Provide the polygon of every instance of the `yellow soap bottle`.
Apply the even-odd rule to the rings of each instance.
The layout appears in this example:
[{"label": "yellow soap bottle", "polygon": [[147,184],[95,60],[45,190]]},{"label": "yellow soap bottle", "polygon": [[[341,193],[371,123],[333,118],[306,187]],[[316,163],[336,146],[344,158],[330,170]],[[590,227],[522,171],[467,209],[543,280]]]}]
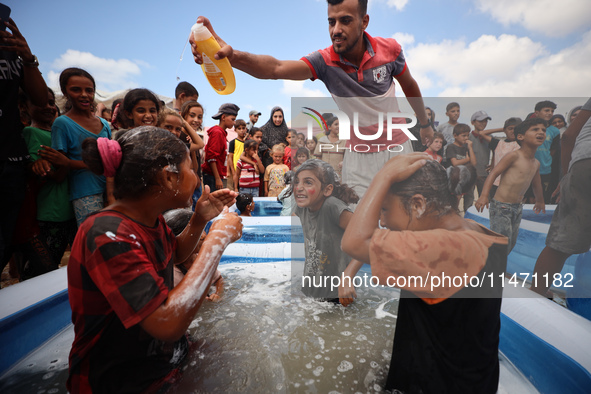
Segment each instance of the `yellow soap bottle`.
[{"label": "yellow soap bottle", "polygon": [[225,95],[233,93],[236,85],[234,73],[231,65],[228,59],[215,60],[214,55],[220,50],[220,46],[211,33],[202,23],[195,23],[191,29],[194,39],[201,54],[203,61],[201,67],[210,84],[218,94]]}]

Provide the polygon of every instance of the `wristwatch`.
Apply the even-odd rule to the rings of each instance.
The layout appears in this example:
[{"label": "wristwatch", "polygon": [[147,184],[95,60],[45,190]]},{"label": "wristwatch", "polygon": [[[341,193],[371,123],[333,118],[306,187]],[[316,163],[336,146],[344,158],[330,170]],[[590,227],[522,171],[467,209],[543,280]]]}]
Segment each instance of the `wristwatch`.
[{"label": "wristwatch", "polygon": [[29,62],[24,60],[23,58],[19,56],[23,65],[25,66],[32,67],[37,67],[39,66],[39,62],[37,56],[35,55],[33,55],[33,61]]},{"label": "wristwatch", "polygon": [[431,127],[432,125],[431,121],[430,121],[425,125],[423,125],[419,124],[420,129],[425,129],[423,128]]}]

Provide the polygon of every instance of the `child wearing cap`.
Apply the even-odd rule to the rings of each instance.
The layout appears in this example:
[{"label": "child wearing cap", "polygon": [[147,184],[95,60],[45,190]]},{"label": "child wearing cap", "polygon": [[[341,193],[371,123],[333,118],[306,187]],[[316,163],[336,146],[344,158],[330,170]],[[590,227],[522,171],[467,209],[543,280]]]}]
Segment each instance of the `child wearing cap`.
[{"label": "child wearing cap", "polygon": [[490,149],[488,145],[488,141],[484,138],[483,133],[491,117],[484,110],[478,110],[471,117],[471,123],[474,128],[469,137],[472,142],[472,146],[476,160],[476,165],[477,175],[476,186],[479,195],[481,195],[485,181],[488,175],[487,168],[489,166],[490,156]]},{"label": "child wearing cap", "polygon": [[227,174],[226,162],[227,154],[227,145],[226,141],[227,135],[226,129],[233,128],[237,114],[240,109],[236,104],[226,103],[221,105],[217,113],[212,118],[219,121],[219,124],[207,129],[208,139],[205,149],[205,161],[202,166],[203,174],[203,183],[210,186],[211,191],[224,188],[223,182]]}]

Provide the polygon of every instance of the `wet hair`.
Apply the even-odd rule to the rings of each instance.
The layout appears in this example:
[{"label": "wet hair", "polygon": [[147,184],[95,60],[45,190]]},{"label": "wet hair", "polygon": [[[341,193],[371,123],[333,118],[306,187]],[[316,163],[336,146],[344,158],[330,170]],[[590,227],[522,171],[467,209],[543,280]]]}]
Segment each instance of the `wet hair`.
[{"label": "wet hair", "polygon": [[[307,170],[313,172],[321,183],[322,189],[329,185],[333,185],[332,197],[333,196],[341,200],[347,204],[356,203],[359,201],[359,197],[354,189],[345,184],[341,184],[339,177],[332,166],[328,163],[318,159],[310,159],[302,164],[295,173],[294,180],[298,177],[301,172]],[[286,196],[293,194],[293,182]]]},{"label": "wet hair", "polygon": [[443,216],[451,212],[458,212],[458,196],[470,190],[472,185],[476,183],[476,169],[471,165],[451,167],[446,170],[442,165],[435,161],[429,160],[425,165],[415,172],[412,176],[401,182],[395,183],[390,187],[389,192],[399,197],[403,206],[409,215],[412,213],[412,197],[417,194],[422,195],[425,199],[427,204],[426,213],[434,213],[438,216]]},{"label": "wet hair", "polygon": [[191,84],[188,82],[184,81],[179,83],[175,89],[175,98],[179,99],[179,97],[183,92],[187,96],[199,96],[197,89]]},{"label": "wet hair", "polygon": [[455,102],[450,102],[446,107],[446,112],[447,112],[456,107],[460,108],[460,107],[459,103]]},{"label": "wet hair", "polygon": [[193,211],[189,208],[179,208],[166,211],[163,216],[167,225],[173,232],[177,237],[181,234],[188,224],[190,220],[193,215]]},{"label": "wet hair", "polygon": [[550,108],[555,109],[558,107],[557,106],[554,102],[547,100],[539,102],[535,105],[534,112],[537,112],[545,108]]},{"label": "wet hair", "polygon": [[254,147],[256,148],[254,149],[258,149],[258,145],[259,145],[257,141],[253,139],[249,139],[244,142],[244,151],[245,151]]},{"label": "wet hair", "polygon": [[134,128],[133,120],[128,117],[126,113],[132,113],[133,109],[139,101],[143,100],[147,100],[152,101],[155,105],[158,112],[160,111],[160,102],[154,93],[147,89],[143,88],[137,88],[133,89],[126,93],[120,108],[121,119],[125,127],[130,128]]},{"label": "wet hair", "polygon": [[468,124],[459,123],[455,125],[453,129],[453,136],[458,135],[471,132],[470,131],[470,126],[466,125]]},{"label": "wet hair", "polygon": [[251,204],[253,201],[253,197],[251,194],[241,193],[237,196],[236,201],[236,206],[241,213],[242,213],[246,210],[247,206]]},{"label": "wet hair", "polygon": [[94,79],[91,74],[80,68],[73,67],[65,69],[61,72],[59,79],[60,88],[63,95],[67,97],[66,91],[66,87],[68,82],[71,77],[76,76],[84,77],[89,79],[92,83],[95,90],[96,90],[96,84]]},{"label": "wet hair", "polygon": [[512,126],[516,126],[522,122],[521,118],[517,117],[511,117],[506,120],[504,124],[503,129],[507,129],[507,128]]},{"label": "wet hair", "polygon": [[[122,158],[114,179],[114,197],[118,199],[129,198],[133,199],[142,197],[150,192],[153,186],[158,184],[157,174],[166,166],[170,166],[171,170],[178,169],[187,157],[188,151],[184,143],[173,134],[166,130],[151,126],[142,126],[119,133],[117,140],[121,147]],[[102,175],[104,170],[97,144],[97,138],[86,138],[82,144],[82,159],[91,171],[98,175]]]},{"label": "wet hair", "polygon": [[237,128],[241,126],[246,127],[246,122],[242,119],[237,119],[235,122],[234,128],[236,129]]},{"label": "wet hair", "polygon": [[159,112],[158,117],[157,123],[158,127],[162,127],[161,126],[165,121],[167,116],[173,116],[177,117],[181,120],[181,124],[184,124],[184,121],[180,114],[176,111],[170,108],[165,107]]},{"label": "wet hair", "polygon": [[517,125],[514,130],[514,134],[517,142],[521,147],[521,141],[516,137],[519,135],[525,135],[528,129],[535,125],[541,124],[545,126],[546,127],[548,126],[548,122],[540,118],[538,118],[534,117],[526,120]]},{"label": "wet hair", "polygon": [[[367,13],[368,0],[358,0],[358,10],[361,17],[365,16]],[[340,4],[345,0],[327,0],[328,5],[336,5]]]}]

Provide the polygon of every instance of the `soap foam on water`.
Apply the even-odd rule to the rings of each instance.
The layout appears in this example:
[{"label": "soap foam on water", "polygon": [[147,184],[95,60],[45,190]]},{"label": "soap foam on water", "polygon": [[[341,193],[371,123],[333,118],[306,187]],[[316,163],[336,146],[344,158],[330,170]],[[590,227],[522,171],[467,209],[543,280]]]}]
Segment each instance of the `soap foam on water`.
[{"label": "soap foam on water", "polygon": [[[347,308],[327,302],[320,302],[292,292],[290,262],[250,264],[223,264],[219,268],[225,281],[225,290],[219,302],[205,301],[189,328],[195,342],[191,352],[183,363],[183,379],[168,392],[179,394],[193,392],[335,392],[382,392],[388,370],[394,332],[398,292],[391,289],[359,289],[360,298]],[[0,377],[0,392],[39,392],[66,393],[65,382],[67,378],[68,356],[74,333],[71,325]],[[523,392],[536,392],[527,379],[500,354],[501,374],[500,393]]]},{"label": "soap foam on water", "polygon": [[[398,292],[391,289],[363,290],[363,297],[347,308],[327,302],[320,302],[292,291],[292,275],[290,262],[247,264],[224,264],[219,267],[225,282],[224,294],[219,302],[203,304],[198,316],[201,320],[191,333],[197,344],[197,350],[192,354],[182,380],[171,392],[180,393],[195,390],[209,392],[276,392],[278,383],[282,385],[280,392],[292,392],[301,390],[321,392],[372,391],[374,384],[383,387],[389,365],[389,356],[383,357],[382,350],[392,348],[395,320],[388,317],[389,327],[385,327],[384,320],[375,319],[376,308],[381,304],[385,310],[396,310]],[[372,365],[364,360],[375,360]]]}]

